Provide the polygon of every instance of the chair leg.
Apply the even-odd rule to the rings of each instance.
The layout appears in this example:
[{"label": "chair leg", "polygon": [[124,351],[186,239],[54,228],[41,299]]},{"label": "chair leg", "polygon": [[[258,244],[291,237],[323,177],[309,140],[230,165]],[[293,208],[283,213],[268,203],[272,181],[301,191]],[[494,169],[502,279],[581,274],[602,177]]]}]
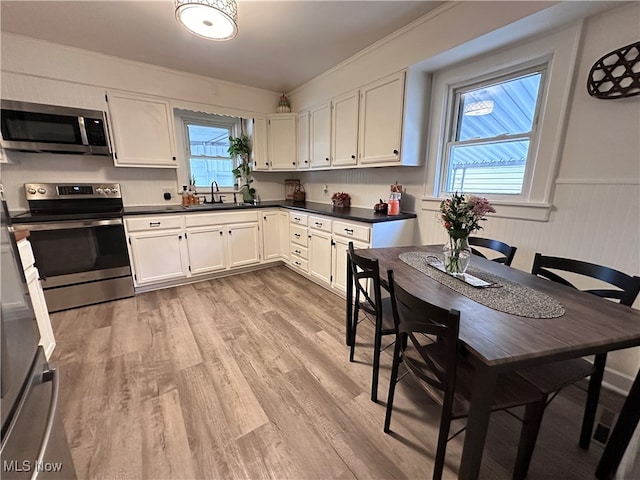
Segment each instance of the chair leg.
[{"label": "chair leg", "polygon": [[588,450],[595,421],[599,398],[606,362],[607,353],[596,355],[594,361],[596,371],[591,376],[589,383],[587,399],[585,407],[581,432],[579,443],[580,447]]},{"label": "chair leg", "polygon": [[373,402],[377,402],[378,382],[379,374],[379,370],[381,350],[381,322],[382,320],[379,314],[376,319],[376,322],[374,338],[373,365],[371,399]]},{"label": "chair leg", "polygon": [[433,475],[433,480],[440,480],[443,472],[446,455],[446,449],[449,435],[451,420],[451,412],[453,400],[453,396],[451,396],[449,402],[445,403],[442,408],[439,431],[435,458],[434,462]]},{"label": "chair leg", "polygon": [[395,344],[392,368],[389,386],[387,401],[384,430],[385,434],[390,432],[390,424],[393,405],[395,390],[399,368],[401,348],[401,340],[397,334]]},{"label": "chair leg", "polygon": [[528,404],[526,407],[514,471],[513,476],[513,480],[522,480],[526,477],[534,450],[547,402],[547,398],[535,403]]},{"label": "chair leg", "polygon": [[352,363],[354,360],[355,347],[356,339],[356,334],[358,322],[359,314],[359,308],[356,303],[353,310],[353,314],[351,330],[350,349],[350,355],[349,359]]}]

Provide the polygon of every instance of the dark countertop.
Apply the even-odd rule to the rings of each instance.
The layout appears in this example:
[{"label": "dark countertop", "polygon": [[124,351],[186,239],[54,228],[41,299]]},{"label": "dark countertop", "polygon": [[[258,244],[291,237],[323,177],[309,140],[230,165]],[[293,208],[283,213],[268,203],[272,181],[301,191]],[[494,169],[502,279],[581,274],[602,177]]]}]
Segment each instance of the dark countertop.
[{"label": "dark countertop", "polygon": [[404,213],[394,216],[378,213],[371,209],[353,207],[345,208],[338,208],[328,204],[312,202],[294,202],[290,200],[283,200],[279,201],[265,201],[255,205],[236,205],[232,203],[209,205],[201,205],[193,207],[183,207],[179,205],[135,206],[124,208],[123,215],[147,215],[204,212],[211,212],[281,207],[308,213],[314,213],[341,219],[357,221],[367,223],[375,223],[416,218],[416,213]]}]

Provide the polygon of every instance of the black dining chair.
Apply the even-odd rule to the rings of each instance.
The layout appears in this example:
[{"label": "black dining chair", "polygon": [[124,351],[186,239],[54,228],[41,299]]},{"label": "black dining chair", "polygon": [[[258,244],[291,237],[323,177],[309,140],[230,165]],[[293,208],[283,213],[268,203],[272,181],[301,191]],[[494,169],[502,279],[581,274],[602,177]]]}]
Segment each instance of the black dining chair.
[{"label": "black dining chair", "polygon": [[[579,444],[583,448],[588,449],[593,429],[607,356],[606,352],[596,355],[593,363],[581,358],[561,361],[520,370],[520,375],[549,397],[548,404],[561,389],[589,376],[590,378]],[[536,252],[531,273],[555,282],[575,288],[573,284],[555,272],[567,272],[599,280],[617,288],[603,288],[583,290],[589,293],[608,299],[617,300],[622,304],[631,307],[640,292],[640,277],[628,275],[612,268],[582,261],[559,257],[545,256]]]},{"label": "black dining chair", "polygon": [[505,256],[494,258],[491,260],[510,266],[516,253],[517,247],[511,246],[503,242],[496,240],[478,237],[469,237],[468,241],[471,247],[472,246],[471,250],[473,254],[480,256],[483,258],[488,258],[483,253],[472,247],[476,246],[496,251]]},{"label": "black dining chair", "polygon": [[359,256],[354,250],[353,242],[349,242],[347,255],[349,288],[347,294],[347,300],[348,318],[351,323],[347,325],[348,344],[350,348],[350,362],[354,361],[357,327],[360,321],[367,319],[373,323],[374,329],[373,370],[372,377],[371,400],[377,403],[377,398],[380,358],[382,341],[382,336],[394,334],[395,330],[393,320],[390,297],[382,297],[378,261]]},{"label": "black dining chair", "polygon": [[[389,432],[397,381],[401,362],[417,380],[427,395],[442,407],[433,474],[433,479],[440,479],[442,475],[451,420],[467,417],[474,374],[474,368],[461,351],[458,339],[459,333],[460,313],[456,310],[447,310],[417,298],[395,282],[392,271],[387,271],[396,331],[396,337],[384,428],[384,432]],[[513,478],[525,478],[530,462],[544,412],[546,397],[515,373],[507,373],[498,378],[491,406],[492,411],[503,410],[519,406],[526,405],[525,413]]]}]

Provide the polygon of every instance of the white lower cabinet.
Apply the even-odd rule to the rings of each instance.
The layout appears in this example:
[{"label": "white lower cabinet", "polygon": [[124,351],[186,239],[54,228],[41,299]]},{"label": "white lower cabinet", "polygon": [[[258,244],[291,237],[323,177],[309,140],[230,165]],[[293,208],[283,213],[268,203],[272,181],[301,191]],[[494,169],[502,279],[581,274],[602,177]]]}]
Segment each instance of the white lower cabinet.
[{"label": "white lower cabinet", "polygon": [[176,215],[159,215],[147,217],[125,217],[125,226],[129,240],[129,246],[135,286],[142,287],[149,285],[178,283],[190,277],[218,272],[234,268],[252,265],[261,262],[258,216],[257,210],[239,212],[211,213]]},{"label": "white lower cabinet", "polygon": [[258,223],[248,223],[242,224],[228,225],[228,243],[229,267],[232,268],[260,263],[258,231]]},{"label": "white lower cabinet", "polygon": [[43,348],[46,358],[50,359],[56,345],[56,343],[42,287],[40,281],[39,271],[35,266],[33,253],[30,242],[26,239],[22,239],[17,243],[21,261],[24,271],[27,287],[36,319],[40,335],[40,344]]},{"label": "white lower cabinet", "polygon": [[262,256],[265,261],[274,260],[279,260],[281,257],[281,231],[280,227],[281,221],[281,216],[279,211],[266,211],[261,213],[262,237],[263,254]]},{"label": "white lower cabinet", "polygon": [[404,219],[370,224],[312,214],[306,215],[294,212],[290,213],[290,238],[291,266],[296,267],[313,280],[341,295],[346,295],[347,259],[348,242],[352,241],[356,249],[411,245],[413,241],[414,219]]},{"label": "white lower cabinet", "polygon": [[220,226],[204,227],[188,228],[186,233],[189,258],[189,270],[192,275],[208,273],[226,269],[227,265],[225,251],[225,240],[224,229],[221,225]]},{"label": "white lower cabinet", "polygon": [[[332,277],[331,288],[342,294],[346,294],[347,280],[347,260],[348,244],[351,240],[347,238],[336,236],[333,241],[332,262]],[[360,249],[369,248],[368,244],[360,242],[354,242],[354,249]]]},{"label": "white lower cabinet", "polygon": [[283,260],[288,263],[290,259],[289,244],[289,211],[285,210],[279,210],[279,233],[280,255]]},{"label": "white lower cabinet", "polygon": [[331,261],[332,249],[332,238],[331,233],[321,231],[310,228],[309,231],[309,272],[311,276],[328,286],[331,282],[332,265]]},{"label": "white lower cabinet", "polygon": [[156,230],[141,232],[134,232],[129,235],[130,250],[134,273],[134,282],[138,285],[168,281],[186,277],[188,273],[188,265],[184,263],[183,245],[185,244],[184,233],[183,229],[169,229],[165,230]]}]

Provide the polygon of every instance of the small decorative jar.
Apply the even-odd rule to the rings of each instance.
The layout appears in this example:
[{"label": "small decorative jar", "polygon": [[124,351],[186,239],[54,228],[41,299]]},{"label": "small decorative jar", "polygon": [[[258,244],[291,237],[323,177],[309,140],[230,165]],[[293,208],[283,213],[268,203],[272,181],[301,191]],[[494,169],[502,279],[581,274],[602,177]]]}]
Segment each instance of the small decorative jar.
[{"label": "small decorative jar", "polygon": [[280,98],[278,107],[277,108],[277,113],[290,113],[291,109],[288,98],[287,99],[286,95],[282,94]]}]

